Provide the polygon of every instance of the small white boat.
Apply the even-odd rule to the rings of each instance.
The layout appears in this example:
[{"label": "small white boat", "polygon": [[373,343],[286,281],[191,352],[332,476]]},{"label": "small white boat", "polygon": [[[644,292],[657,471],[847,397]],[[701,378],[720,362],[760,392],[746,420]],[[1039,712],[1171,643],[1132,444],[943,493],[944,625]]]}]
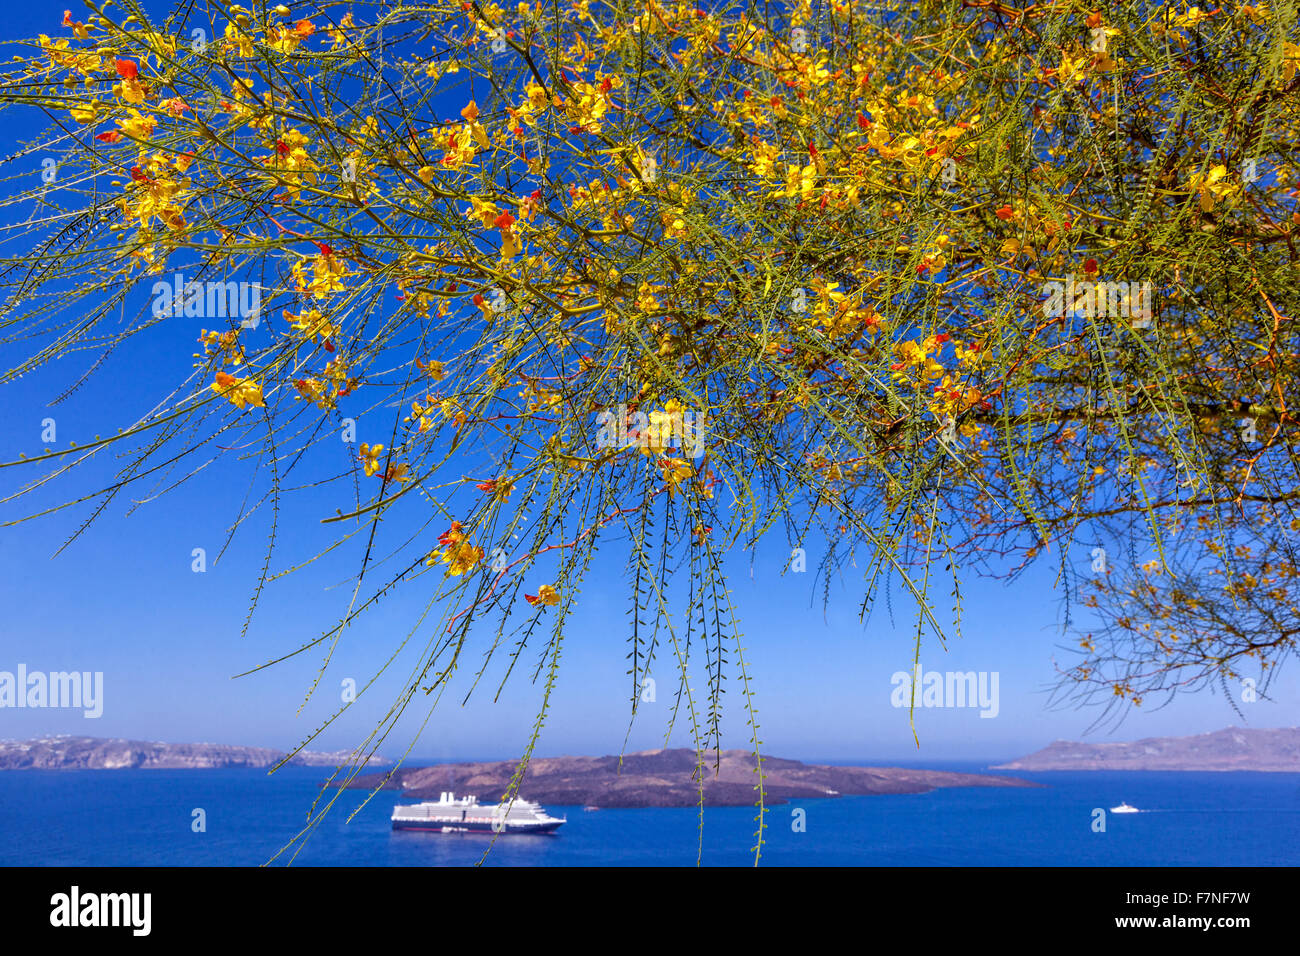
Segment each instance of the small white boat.
[{"label": "small white boat", "polygon": [[1129,805],[1125,802],[1123,802],[1118,806],[1111,808],[1110,812],[1115,813],[1137,813],[1141,811],[1137,808]]}]

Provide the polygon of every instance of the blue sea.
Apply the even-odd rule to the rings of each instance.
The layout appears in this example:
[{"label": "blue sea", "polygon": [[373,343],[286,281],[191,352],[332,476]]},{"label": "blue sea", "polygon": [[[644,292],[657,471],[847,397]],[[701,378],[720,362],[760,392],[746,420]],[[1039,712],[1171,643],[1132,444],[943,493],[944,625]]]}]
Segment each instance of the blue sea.
[{"label": "blue sea", "polygon": [[[1051,772],[1013,774],[1046,785],[1040,788],[958,788],[916,795],[825,798],[775,806],[768,811],[761,864],[783,866],[1292,866],[1300,864],[1300,773]],[[266,863],[298,833],[328,771],[317,768],[285,768],[270,776],[263,770],[10,771],[0,773],[0,865],[254,866]],[[569,820],[554,836],[500,836],[493,846],[491,835],[394,832],[388,821],[397,793],[378,793],[349,824],[346,818],[368,792],[347,790],[307,840],[293,865],[324,866],[487,866],[695,865],[700,844],[699,809],[605,809],[595,812],[550,804],[546,809]],[[701,861],[704,865],[751,865],[756,808],[706,808]],[[1123,800],[1146,812],[1129,815],[1107,814],[1105,833],[1093,831],[1093,809],[1114,807]],[[980,771],[974,763],[931,763],[933,769]],[[205,832],[194,832],[195,810],[203,810]],[[804,831],[795,832],[795,810],[803,810]]]}]

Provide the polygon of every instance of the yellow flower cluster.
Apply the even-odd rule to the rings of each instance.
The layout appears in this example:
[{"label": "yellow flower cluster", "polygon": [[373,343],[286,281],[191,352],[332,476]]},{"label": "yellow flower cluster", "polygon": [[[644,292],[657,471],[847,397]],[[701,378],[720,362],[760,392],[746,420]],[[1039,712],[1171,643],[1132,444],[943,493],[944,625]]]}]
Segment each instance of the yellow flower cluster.
[{"label": "yellow flower cluster", "polygon": [[[334,255],[323,252],[313,257],[301,257],[296,260],[291,269],[299,293],[310,293],[315,299],[324,299],[336,292],[346,290],[342,280],[349,274],[344,264]],[[311,272],[310,278],[307,274],[309,260]]]},{"label": "yellow flower cluster", "polygon": [[285,319],[290,321],[293,331],[305,339],[327,342],[338,337],[340,331],[339,327],[318,310],[313,308],[308,310],[301,315],[295,316],[285,310],[283,314]]},{"label": "yellow flower cluster", "polygon": [[944,340],[935,335],[930,335],[921,341],[909,340],[901,341],[895,344],[895,351],[898,361],[891,365],[892,377],[899,382],[911,382],[919,386],[941,378],[945,372],[944,367],[935,360],[934,355]]},{"label": "yellow flower cluster", "polygon": [[430,552],[425,561],[426,566],[434,566],[439,563],[447,564],[446,576],[460,576],[473,568],[483,559],[484,553],[481,547],[471,545],[460,521],[453,521],[449,530],[439,537],[439,541],[444,547]]},{"label": "yellow flower cluster", "polygon": [[241,410],[249,406],[265,406],[261,385],[253,379],[241,379],[224,372],[216,372],[215,381],[211,386],[211,390],[226,398],[237,408]]}]

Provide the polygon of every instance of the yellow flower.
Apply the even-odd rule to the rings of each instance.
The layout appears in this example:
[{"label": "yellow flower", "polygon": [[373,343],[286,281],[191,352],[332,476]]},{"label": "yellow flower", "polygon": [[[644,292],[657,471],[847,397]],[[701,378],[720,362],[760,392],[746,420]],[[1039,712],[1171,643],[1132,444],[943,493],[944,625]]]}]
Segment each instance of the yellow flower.
[{"label": "yellow flower", "polygon": [[[525,87],[524,91],[527,97],[526,102],[521,107],[519,112],[529,114],[544,111],[550,104],[545,88],[530,81]],[[531,115],[520,116],[529,122],[533,122]]]},{"label": "yellow flower", "polygon": [[296,380],[295,387],[298,393],[297,398],[310,402],[320,408],[327,409],[335,407],[335,402],[326,394],[326,384],[315,378],[305,378]]},{"label": "yellow flower", "polygon": [[690,478],[693,474],[693,468],[685,459],[675,458],[662,458],[659,464],[664,476],[670,495],[674,493],[680,484]]},{"label": "yellow flower", "polygon": [[507,228],[502,230],[501,234],[502,238],[502,248],[501,253],[503,259],[511,259],[520,253],[522,247],[518,238],[512,229]]},{"label": "yellow flower", "polygon": [[299,197],[301,184],[315,185],[317,178],[317,166],[306,151],[311,139],[295,129],[288,129],[281,132],[271,145],[274,151],[266,161],[269,169],[276,171],[271,182],[284,185],[288,196],[295,199]]},{"label": "yellow flower", "polygon": [[940,378],[945,370],[931,357],[930,352],[937,345],[931,335],[924,342],[906,341],[896,344],[895,350],[900,360],[892,365],[893,378],[897,381],[906,381],[918,376],[918,384]]},{"label": "yellow flower", "polygon": [[224,372],[216,372],[216,380],[210,388],[216,393],[225,397],[238,408],[242,409],[249,405],[261,407],[265,405],[260,384],[250,379],[239,379]]},{"label": "yellow flower", "polygon": [[466,412],[461,408],[454,398],[448,397],[440,402],[440,408],[443,414],[447,419],[451,420],[458,430],[466,423],[468,417]]},{"label": "yellow flower", "polygon": [[531,595],[525,594],[525,598],[529,604],[536,606],[553,606],[558,604],[560,600],[559,594],[555,588],[548,584],[544,584],[539,587],[538,595]]},{"label": "yellow flower", "polygon": [[1220,164],[1213,167],[1205,174],[1198,172],[1192,175],[1189,181],[1189,189],[1198,193],[1201,209],[1206,212],[1212,211],[1217,200],[1229,197],[1239,191],[1238,184],[1223,181],[1227,174],[1226,166]]},{"label": "yellow flower", "polygon": [[135,139],[150,139],[157,122],[154,118],[142,115],[138,110],[130,109],[128,118],[124,120],[119,120],[119,125],[123,132]]},{"label": "yellow flower", "polygon": [[440,562],[450,565],[446,571],[446,576],[461,576],[481,561],[484,553],[482,548],[470,544],[460,522],[454,521],[449,530],[441,535],[439,540],[446,550],[432,550],[424,562],[428,566],[432,566]]},{"label": "yellow flower", "polygon": [[292,328],[306,339],[318,339],[322,342],[336,338],[339,333],[339,327],[333,323],[316,309],[311,309],[299,316],[294,316],[285,311],[285,318],[292,320]]},{"label": "yellow flower", "polygon": [[[348,28],[352,28],[354,25],[351,12],[348,12],[340,19],[338,28],[332,29],[328,31],[335,49],[341,46],[346,45],[352,46],[356,43],[347,39],[345,32]],[[227,35],[231,35],[229,26],[227,29]]]},{"label": "yellow flower", "polygon": [[572,88],[577,98],[565,101],[565,110],[574,126],[582,128],[586,132],[593,134],[600,134],[602,121],[609,107],[608,91],[622,86],[622,79],[612,76],[607,78],[598,86],[583,82],[573,83]]},{"label": "yellow flower", "polygon": [[113,87],[113,91],[124,101],[131,104],[143,104],[146,99],[146,90],[138,78],[124,78],[121,83]]},{"label": "yellow flower", "polygon": [[681,432],[682,428],[683,407],[677,399],[671,399],[665,405],[663,411],[652,411],[649,415],[649,423],[642,438],[641,453],[648,455],[657,454],[666,449]]},{"label": "yellow flower", "polygon": [[449,577],[462,575],[479,563],[483,557],[483,552],[482,548],[465,543],[458,546],[444,560],[450,565],[446,573]]},{"label": "yellow flower", "polygon": [[428,413],[432,411],[432,407],[423,404],[419,402],[412,402],[412,418],[416,419],[417,423],[418,431],[422,433],[432,429],[434,422]]},{"label": "yellow flower", "polygon": [[70,111],[72,117],[79,125],[87,125],[95,121],[98,111],[99,101],[93,101],[85,107],[73,107]]},{"label": "yellow flower", "polygon": [[431,360],[426,362],[416,358],[415,363],[420,370],[426,375],[435,381],[439,381],[445,378],[444,362]]},{"label": "yellow flower", "polygon": [[1284,40],[1283,47],[1283,84],[1289,84],[1292,80],[1300,63],[1300,45],[1295,44]]},{"label": "yellow flower", "polygon": [[525,383],[525,388],[519,393],[521,397],[527,399],[526,409],[530,412],[547,411],[560,405],[563,399],[562,393],[533,383]]},{"label": "yellow flower", "polygon": [[233,22],[227,25],[224,32],[226,40],[232,40],[237,44],[239,57],[252,57],[256,55],[256,48],[254,38]]},{"label": "yellow flower", "polygon": [[750,167],[751,171],[757,176],[764,178],[771,176],[776,172],[776,160],[778,153],[777,148],[763,144],[757,144],[753,150],[754,160]]},{"label": "yellow flower", "polygon": [[811,164],[800,169],[797,165],[788,165],[785,189],[778,194],[788,197],[798,196],[802,201],[810,198],[815,188],[817,175],[816,166]]},{"label": "yellow flower", "polygon": [[472,130],[465,128],[458,128],[450,131],[441,145],[444,151],[444,155],[441,162],[444,167],[450,169],[457,169],[473,160],[476,154],[474,146],[475,136]]},{"label": "yellow flower", "polygon": [[1194,28],[1202,22],[1210,17],[1213,13],[1201,11],[1198,6],[1193,6],[1188,9],[1186,13],[1176,16],[1173,21],[1175,26],[1181,28]]},{"label": "yellow flower", "polygon": [[294,263],[292,270],[299,291],[310,291],[314,298],[321,299],[328,297],[333,292],[342,291],[346,288],[340,279],[348,274],[345,265],[332,255],[322,253],[312,258],[312,276],[309,280],[305,274],[306,259],[299,259]]},{"label": "yellow flower", "polygon": [[203,343],[205,354],[212,347],[223,353],[225,364],[239,365],[244,363],[245,357],[239,338],[239,330],[232,329],[224,332],[201,330],[200,342]]},{"label": "yellow flower", "polygon": [[359,448],[359,457],[362,462],[366,476],[370,477],[379,472],[380,468],[379,458],[383,455],[385,447],[382,443],[372,446],[364,442]]}]

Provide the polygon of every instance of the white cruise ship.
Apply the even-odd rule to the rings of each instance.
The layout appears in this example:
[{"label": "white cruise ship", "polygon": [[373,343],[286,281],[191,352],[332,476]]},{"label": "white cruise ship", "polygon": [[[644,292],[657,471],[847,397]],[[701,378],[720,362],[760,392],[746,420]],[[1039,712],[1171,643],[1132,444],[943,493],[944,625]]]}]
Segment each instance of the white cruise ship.
[{"label": "white cruise ship", "polygon": [[439,800],[395,806],[391,817],[393,828],[439,832],[550,833],[567,821],[567,816],[563,818],[550,817],[538,804],[516,798],[512,803],[493,806],[480,805],[476,796],[457,797],[453,792],[441,792]]}]

